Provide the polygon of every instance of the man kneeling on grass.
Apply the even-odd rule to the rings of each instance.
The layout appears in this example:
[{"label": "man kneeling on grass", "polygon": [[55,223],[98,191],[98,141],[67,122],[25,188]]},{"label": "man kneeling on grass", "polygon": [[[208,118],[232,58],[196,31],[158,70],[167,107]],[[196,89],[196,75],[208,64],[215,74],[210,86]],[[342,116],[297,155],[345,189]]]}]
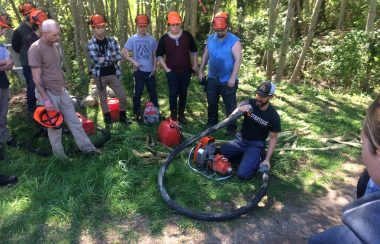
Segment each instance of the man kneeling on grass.
[{"label": "man kneeling on grass", "polygon": [[[277,144],[277,136],[280,131],[281,133],[281,124],[279,115],[274,107],[270,104],[270,100],[273,98],[275,91],[275,86],[272,82],[266,81],[260,84],[256,91],[256,95],[255,99],[250,99],[239,104],[238,109],[243,112],[245,112],[241,130],[237,133],[236,138],[221,147],[221,153],[232,162],[237,161],[235,160],[241,158],[237,174],[238,178],[246,180],[252,178],[255,172],[260,168],[260,170],[269,170],[270,166],[270,159]],[[267,135],[270,135],[270,139],[268,149],[265,158],[261,158],[262,153],[265,149]]]}]

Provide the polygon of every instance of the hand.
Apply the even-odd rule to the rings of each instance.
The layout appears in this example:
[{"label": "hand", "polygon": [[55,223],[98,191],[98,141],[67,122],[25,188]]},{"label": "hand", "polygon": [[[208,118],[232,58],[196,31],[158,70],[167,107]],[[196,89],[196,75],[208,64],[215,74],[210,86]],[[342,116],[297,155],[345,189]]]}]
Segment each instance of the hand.
[{"label": "hand", "polygon": [[48,99],[45,99],[47,100],[43,100],[45,101],[43,102],[46,109],[48,111],[54,110],[54,106],[52,102]]},{"label": "hand", "polygon": [[198,78],[200,82],[204,76],[204,71],[199,71],[198,74]]},{"label": "hand", "polygon": [[134,61],[132,62],[135,69],[138,69],[140,65],[138,62]]},{"label": "hand", "polygon": [[246,105],[239,106],[238,109],[243,112],[248,112],[252,111],[252,106],[250,104],[246,104]]},{"label": "hand", "polygon": [[164,71],[167,73],[171,72],[171,69],[168,68]]},{"label": "hand", "polygon": [[199,71],[198,70],[198,66],[193,66],[192,69],[193,73],[196,75],[200,74],[198,73]]},{"label": "hand", "polygon": [[261,162],[260,167],[266,165],[268,168],[268,172],[270,169],[270,161],[267,159],[265,159]]},{"label": "hand", "polygon": [[229,85],[227,86],[233,88],[235,86],[236,80],[232,78],[230,78],[227,85]]}]

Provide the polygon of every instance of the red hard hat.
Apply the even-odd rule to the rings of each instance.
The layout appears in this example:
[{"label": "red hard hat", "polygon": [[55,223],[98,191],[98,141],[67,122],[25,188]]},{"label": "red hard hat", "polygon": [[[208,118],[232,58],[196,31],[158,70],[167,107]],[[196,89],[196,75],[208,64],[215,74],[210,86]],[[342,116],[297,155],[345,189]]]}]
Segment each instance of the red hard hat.
[{"label": "red hard hat", "polygon": [[213,29],[219,30],[222,29],[226,29],[228,26],[229,19],[229,15],[225,12],[219,12],[214,16],[213,21]]},{"label": "red hard hat", "polygon": [[41,25],[45,20],[49,19],[49,18],[48,14],[44,11],[39,9],[35,10],[33,10],[30,14],[30,23],[34,23],[38,25]]},{"label": "red hard hat", "polygon": [[138,25],[148,25],[150,22],[149,17],[147,15],[143,14],[138,14],[140,15],[137,15],[135,19],[135,23]]},{"label": "red hard hat", "polygon": [[29,2],[25,3],[24,4],[19,6],[19,11],[22,15],[26,15],[30,13],[34,10],[35,10],[35,5],[32,3],[27,3]]},{"label": "red hard hat", "polygon": [[178,12],[174,11],[170,11],[168,14],[167,19],[167,24],[181,24],[182,20]]},{"label": "red hard hat", "polygon": [[0,26],[10,29],[12,29],[11,21],[9,16],[6,14],[1,14],[0,17]]},{"label": "red hard hat", "polygon": [[95,14],[91,16],[90,21],[89,21],[92,27],[99,26],[107,25],[106,24],[107,22],[105,17],[103,15],[99,14]]},{"label": "red hard hat", "polygon": [[181,140],[181,136],[180,127],[178,123],[170,118],[169,118],[164,121],[162,121],[158,129],[158,134],[160,142],[165,145],[170,146],[175,146],[180,144]]},{"label": "red hard hat", "polygon": [[41,106],[38,106],[35,111],[33,116],[36,121],[43,126],[47,128],[57,128],[62,125],[63,121],[63,116],[60,112],[53,110],[48,111],[45,107]]}]

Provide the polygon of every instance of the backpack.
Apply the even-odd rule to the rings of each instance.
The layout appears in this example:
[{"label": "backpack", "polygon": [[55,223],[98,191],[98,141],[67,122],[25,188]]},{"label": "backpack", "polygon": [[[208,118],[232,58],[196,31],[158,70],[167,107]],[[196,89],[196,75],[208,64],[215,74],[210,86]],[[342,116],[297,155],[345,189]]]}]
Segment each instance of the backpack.
[{"label": "backpack", "polygon": [[152,102],[148,101],[145,105],[145,108],[143,114],[143,120],[145,124],[153,124],[159,122],[159,110],[157,107],[156,108]]}]

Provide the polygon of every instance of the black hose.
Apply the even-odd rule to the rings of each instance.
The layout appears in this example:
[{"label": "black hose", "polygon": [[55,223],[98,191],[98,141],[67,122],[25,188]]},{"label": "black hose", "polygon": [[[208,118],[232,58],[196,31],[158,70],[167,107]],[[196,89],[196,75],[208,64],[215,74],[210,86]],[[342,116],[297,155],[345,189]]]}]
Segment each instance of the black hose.
[{"label": "black hose", "polygon": [[197,220],[214,221],[218,221],[229,220],[234,219],[246,213],[255,207],[265,195],[268,189],[269,183],[269,173],[264,171],[262,178],[262,184],[260,187],[259,191],[248,203],[248,204],[237,209],[226,212],[219,213],[199,212],[191,210],[187,208],[181,206],[171,199],[165,188],[164,183],[164,177],[167,170],[169,166],[172,162],[176,155],[177,155],[183,150],[190,145],[201,138],[233,122],[243,115],[243,112],[236,110],[236,111],[229,116],[229,117],[215,125],[203,131],[184,142],[175,148],[169,155],[164,164],[161,168],[158,175],[158,180],[159,190],[162,197],[166,204],[172,209],[176,211],[181,214]]}]

